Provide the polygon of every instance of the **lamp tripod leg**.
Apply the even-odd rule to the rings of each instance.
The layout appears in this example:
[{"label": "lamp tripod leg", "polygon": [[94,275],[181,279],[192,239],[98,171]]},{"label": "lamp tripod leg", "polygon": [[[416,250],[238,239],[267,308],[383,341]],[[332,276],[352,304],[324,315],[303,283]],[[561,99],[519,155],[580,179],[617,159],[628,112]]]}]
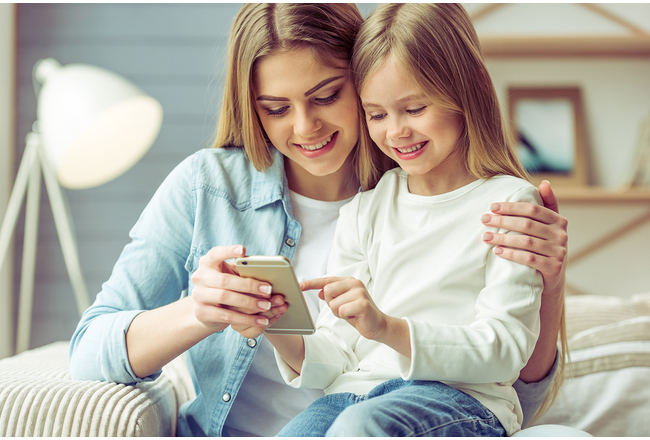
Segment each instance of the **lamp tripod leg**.
[{"label": "lamp tripod leg", "polygon": [[44,156],[43,150],[39,148],[38,152],[41,157],[41,163],[43,175],[49,198],[57,231],[59,238],[68,274],[72,284],[76,300],[79,317],[91,305],[86,284],[82,274],[76,241],[73,232],[71,221],[61,188],[58,183],[54,172]]},{"label": "lamp tripod leg", "polygon": [[27,144],[16,177],[14,185],[0,231],[0,268],[4,264],[4,260],[7,256],[9,246],[17,221],[25,194],[33,162],[37,159],[36,145],[32,144]]},{"label": "lamp tripod leg", "polygon": [[38,231],[41,180],[40,175],[41,169],[38,161],[33,161],[31,169],[27,191],[27,197],[25,219],[25,226],[21,275],[20,294],[16,344],[16,352],[20,353],[29,349],[32,318],[35,272]]},{"label": "lamp tripod leg", "polygon": [[[8,255],[9,246],[17,221],[25,194],[29,183],[33,180],[32,177],[33,170],[38,166],[36,145],[32,143],[27,143],[16,177],[14,185],[0,231],[0,268],[3,264]],[[17,338],[25,339],[25,337],[20,333],[25,324],[21,322],[18,327]],[[23,279],[21,277],[21,295],[23,288],[22,283]],[[7,294],[13,296],[13,290]],[[31,188],[30,192],[33,196],[33,191]],[[28,217],[26,213],[26,224]],[[40,174],[39,176],[39,186],[40,184]],[[33,188],[35,184],[29,186]],[[29,336],[26,337],[28,342]],[[38,216],[38,211],[35,215]],[[20,343],[24,346],[23,342]]]}]

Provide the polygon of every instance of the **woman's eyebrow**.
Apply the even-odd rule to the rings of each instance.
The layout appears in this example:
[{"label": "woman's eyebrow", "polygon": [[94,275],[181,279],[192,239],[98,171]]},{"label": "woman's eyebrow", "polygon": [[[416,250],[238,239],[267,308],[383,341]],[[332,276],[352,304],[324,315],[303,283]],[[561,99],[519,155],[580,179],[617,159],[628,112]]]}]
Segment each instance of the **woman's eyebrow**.
[{"label": "woman's eyebrow", "polygon": [[[341,78],[344,76],[337,76],[335,77],[331,77],[324,80],[319,83],[314,87],[304,93],[304,96],[309,96],[328,84]],[[262,95],[256,98],[257,101],[289,101],[288,98],[277,97],[268,95]]]},{"label": "woman's eyebrow", "polygon": [[277,97],[266,95],[262,95],[256,98],[257,101],[289,101],[289,99],[285,98]]},{"label": "woman's eyebrow", "polygon": [[326,85],[341,78],[343,78],[343,76],[337,76],[335,77],[327,78],[316,85],[316,86],[304,93],[304,96],[308,96],[314,93]]}]

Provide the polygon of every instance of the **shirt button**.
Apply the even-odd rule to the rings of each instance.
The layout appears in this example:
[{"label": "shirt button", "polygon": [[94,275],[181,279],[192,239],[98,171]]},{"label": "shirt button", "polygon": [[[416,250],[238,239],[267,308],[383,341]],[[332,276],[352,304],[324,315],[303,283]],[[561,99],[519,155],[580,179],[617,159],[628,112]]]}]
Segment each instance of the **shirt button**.
[{"label": "shirt button", "polygon": [[226,393],[222,396],[222,400],[225,402],[229,402],[231,398],[231,397],[230,393]]},{"label": "shirt button", "polygon": [[292,247],[295,245],[295,241],[293,239],[289,238],[284,242],[289,246]]},{"label": "shirt button", "polygon": [[247,345],[252,348],[253,348],[257,345],[257,341],[254,339],[248,339],[247,341]]}]

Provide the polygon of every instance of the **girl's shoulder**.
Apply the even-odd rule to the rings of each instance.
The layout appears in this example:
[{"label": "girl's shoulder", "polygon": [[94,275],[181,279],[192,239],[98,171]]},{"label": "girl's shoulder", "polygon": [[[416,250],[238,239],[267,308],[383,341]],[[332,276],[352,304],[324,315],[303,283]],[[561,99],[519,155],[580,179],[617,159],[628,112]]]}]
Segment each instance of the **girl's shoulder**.
[{"label": "girl's shoulder", "polygon": [[396,186],[399,185],[400,179],[406,179],[407,175],[400,167],[396,167],[392,169],[385,172],[376,185],[374,189],[362,192],[366,197],[370,197],[374,194],[383,192],[388,190],[389,191]]},{"label": "girl's shoulder", "polygon": [[346,212],[346,215],[353,215],[364,218],[371,217],[390,204],[386,203],[386,198],[391,194],[396,195],[396,188],[399,188],[399,182],[402,177],[401,168],[397,167],[386,172],[380,179],[376,186],[372,189],[357,193],[351,202],[341,208],[341,213]]},{"label": "girl's shoulder", "polygon": [[535,186],[527,180],[521,178],[508,175],[498,175],[491,178],[487,179],[483,186],[492,193],[497,193],[503,197],[504,201],[522,201],[535,202],[539,204],[543,204]]}]

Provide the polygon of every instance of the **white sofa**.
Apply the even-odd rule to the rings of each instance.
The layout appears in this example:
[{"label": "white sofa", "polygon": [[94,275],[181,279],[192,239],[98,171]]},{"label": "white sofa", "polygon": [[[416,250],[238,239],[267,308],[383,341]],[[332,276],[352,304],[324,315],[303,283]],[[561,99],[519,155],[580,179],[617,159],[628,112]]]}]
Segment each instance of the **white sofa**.
[{"label": "white sofa", "polygon": [[163,373],[156,381],[143,383],[133,386],[95,381],[72,381],[68,371],[67,357],[69,343],[65,341],[51,344],[0,361],[0,437],[28,436],[33,437],[74,437],[81,436],[140,437],[173,436],[176,430],[177,416],[180,405],[195,396],[191,379],[181,356],[163,368]]},{"label": "white sofa", "polygon": [[[0,361],[0,436],[174,436],[178,409],[182,403],[194,397],[192,381],[181,357],[164,367],[163,374],[155,381],[132,386],[94,381],[71,381],[67,366],[67,342],[58,342]],[[598,296],[567,297],[567,321],[572,363],[567,369],[569,376],[556,402],[534,427],[522,431],[516,436],[578,436],[586,433],[596,436],[650,436],[648,417],[650,413],[650,292],[627,299]],[[577,428],[573,430],[562,430],[563,426]]]}]

